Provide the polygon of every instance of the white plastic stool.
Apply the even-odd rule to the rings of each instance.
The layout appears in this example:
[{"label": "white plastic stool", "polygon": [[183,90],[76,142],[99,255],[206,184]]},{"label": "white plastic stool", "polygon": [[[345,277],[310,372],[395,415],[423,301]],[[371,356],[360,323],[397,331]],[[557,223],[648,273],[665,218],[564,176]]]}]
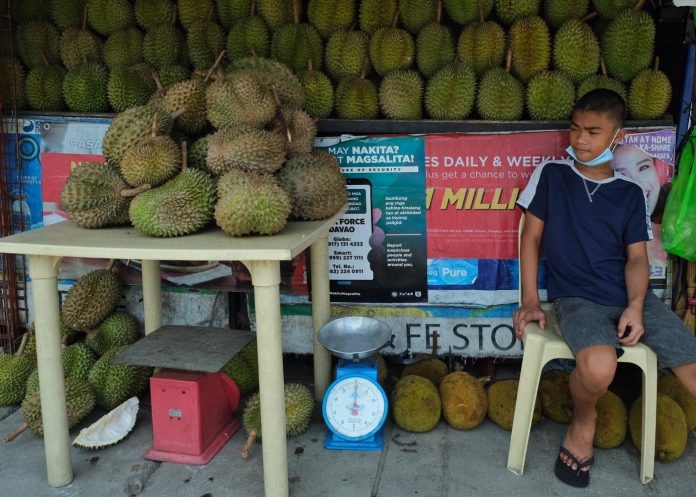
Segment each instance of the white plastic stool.
[{"label": "white plastic stool", "polygon": [[[560,335],[554,309],[543,308],[546,315],[546,328],[542,331],[536,322],[530,323],[524,329],[524,351],[512,429],[507,468],[518,476],[523,474],[525,460],[538,386],[543,366],[552,359],[574,359],[573,354],[565,341]],[[636,364],[643,371],[642,398],[642,439],[640,477],[643,484],[650,482],[653,478],[655,450],[657,381],[657,359],[655,353],[643,344],[623,348],[624,353],[617,361]],[[520,222],[520,235],[524,222],[524,215]]]}]

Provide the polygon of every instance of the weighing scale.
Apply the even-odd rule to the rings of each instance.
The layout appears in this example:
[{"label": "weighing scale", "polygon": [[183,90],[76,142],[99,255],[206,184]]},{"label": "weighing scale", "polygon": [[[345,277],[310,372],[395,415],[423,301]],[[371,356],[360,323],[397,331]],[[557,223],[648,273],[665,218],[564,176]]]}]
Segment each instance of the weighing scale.
[{"label": "weighing scale", "polygon": [[369,359],[372,354],[391,344],[393,338],[390,328],[384,323],[375,319],[364,317],[343,317],[327,323],[319,330],[318,341],[335,356],[340,358],[337,368],[336,380],[329,386],[323,398],[322,413],[328,429],[324,446],[328,449],[353,450],[382,450],[384,446],[383,426],[388,412],[388,401],[385,393],[377,379],[378,371],[377,362]]}]

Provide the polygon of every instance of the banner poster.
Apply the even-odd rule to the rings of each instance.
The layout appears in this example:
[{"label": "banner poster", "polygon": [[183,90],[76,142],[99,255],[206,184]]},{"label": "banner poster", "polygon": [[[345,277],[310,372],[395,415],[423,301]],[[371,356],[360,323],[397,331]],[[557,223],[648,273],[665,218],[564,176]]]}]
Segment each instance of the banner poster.
[{"label": "banner poster", "polygon": [[348,184],[348,210],[329,231],[330,288],[332,302],[379,302],[386,303],[427,302],[426,255],[425,174],[424,138],[419,136],[364,138],[319,138],[314,145],[324,149],[336,157]]}]

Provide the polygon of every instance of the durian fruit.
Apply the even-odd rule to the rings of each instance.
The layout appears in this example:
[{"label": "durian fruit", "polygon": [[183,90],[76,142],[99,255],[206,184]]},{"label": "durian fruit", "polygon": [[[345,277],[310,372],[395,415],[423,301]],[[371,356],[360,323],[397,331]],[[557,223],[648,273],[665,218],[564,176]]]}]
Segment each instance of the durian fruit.
[{"label": "durian fruit", "polygon": [[191,71],[187,66],[179,65],[170,65],[159,69],[157,72],[159,79],[164,89],[168,88],[174,84],[189,79],[191,76]]},{"label": "durian fruit", "polygon": [[[38,19],[45,19],[47,14],[43,0],[23,0],[19,1],[11,2],[9,13],[13,14],[13,20],[20,23],[23,22]],[[4,13],[7,9],[7,5],[4,5],[0,8],[0,12]]]},{"label": "durian fruit", "polygon": [[442,360],[433,356],[429,356],[411,364],[405,365],[401,377],[412,375],[421,376],[431,381],[435,386],[439,386],[442,380],[449,372],[447,364]]},{"label": "durian fruit", "polygon": [[415,45],[412,36],[405,30],[394,27],[389,27],[385,28],[381,28],[374,33],[371,38],[369,48],[370,60],[375,70],[380,76],[384,76],[390,72],[398,70],[410,68],[413,63],[415,54]]},{"label": "durian fruit", "polygon": [[[64,345],[71,345],[84,336],[83,333],[72,329],[64,323],[61,318],[59,321],[59,327],[61,339],[61,343]],[[32,323],[26,333],[28,336],[27,344],[24,350],[24,354],[30,356],[35,368],[37,364],[36,348],[35,323]]]},{"label": "durian fruit", "polygon": [[439,390],[442,403],[442,413],[449,424],[454,428],[460,430],[467,430],[475,428],[482,423],[485,418],[488,407],[487,395],[483,386],[483,379],[477,379],[468,373],[461,371],[455,371],[444,377],[439,386]]},{"label": "durian fruit", "polygon": [[258,367],[254,368],[244,360],[238,356],[235,356],[226,363],[220,371],[224,373],[236,383],[242,395],[250,393],[258,389],[259,382],[258,371]]},{"label": "durian fruit", "polygon": [[335,107],[337,116],[342,119],[373,119],[377,117],[379,113],[379,105],[377,88],[372,80],[366,79],[364,73],[359,77],[349,77],[339,82],[336,88],[335,95]]},{"label": "durian fruit", "polygon": [[130,198],[139,193],[144,189],[129,190],[129,186],[120,178],[118,167],[107,164],[87,162],[78,164],[71,171],[61,191],[61,207],[67,215],[69,219],[82,228],[98,228],[115,225],[127,224],[129,220],[127,212]]},{"label": "durian fruit", "polygon": [[486,72],[480,82],[477,97],[477,110],[482,119],[489,120],[517,120],[522,117],[525,106],[525,89],[522,83],[509,73],[511,62],[511,51],[508,51],[508,60],[506,69],[495,67]]},{"label": "durian fruit", "polygon": [[177,176],[160,186],[136,196],[131,202],[129,208],[129,217],[134,227],[148,236],[165,237],[181,236],[193,233],[201,229],[212,219],[214,206],[216,198],[214,180],[205,172],[198,169],[191,169],[186,166],[186,156],[184,152],[182,161],[184,166],[182,171]]},{"label": "durian fruit", "polygon": [[123,112],[129,108],[146,104],[155,90],[155,83],[151,75],[151,69],[145,64],[139,64],[131,67],[113,69],[110,74],[107,85],[107,92],[109,103],[115,112]]},{"label": "durian fruit", "polygon": [[394,71],[385,76],[380,83],[379,96],[380,107],[383,113],[387,118],[394,119],[422,119],[423,80],[417,71],[409,70],[407,71]]},{"label": "durian fruit", "polygon": [[536,74],[548,68],[551,56],[551,44],[549,31],[547,25],[540,17],[532,16],[515,21],[509,30],[509,41],[512,54],[512,64],[511,71],[514,76],[526,83]]},{"label": "durian fruit", "polygon": [[627,410],[621,398],[611,391],[607,391],[598,401],[596,407],[597,417],[593,445],[603,449],[608,449],[616,447],[622,444],[625,439],[628,428],[628,415]]},{"label": "durian fruit", "polygon": [[[506,379],[493,382],[486,390],[488,407],[487,412],[487,416],[495,423],[506,431],[511,431],[513,423],[515,407],[517,398],[519,384],[519,380],[515,379]],[[539,394],[537,393],[536,401],[534,407],[532,419],[532,427],[541,421],[542,417],[541,403]]]},{"label": "durian fruit", "polygon": [[65,107],[65,103],[63,97],[63,80],[65,75],[65,71],[61,65],[45,65],[33,68],[29,73],[26,79],[25,86],[26,96],[29,106],[33,109],[41,111],[62,111]]},{"label": "durian fruit", "polygon": [[206,162],[208,151],[208,140],[210,135],[204,135],[196,140],[191,147],[188,153],[188,167],[199,169],[209,172]]},{"label": "durian fruit", "polygon": [[351,76],[359,76],[363,70],[365,61],[368,56],[368,50],[369,40],[367,34],[361,31],[344,31],[333,34],[327,41],[325,55],[325,68],[327,73],[335,82]]},{"label": "durian fruit", "polygon": [[144,61],[142,48],[143,44],[143,35],[137,28],[128,28],[116,32],[109,36],[103,46],[103,56],[104,62],[111,71],[118,68],[129,67],[138,64]]},{"label": "durian fruit", "polygon": [[298,109],[304,108],[305,102],[305,95],[298,77],[285,65],[276,61],[262,57],[245,57],[245,58],[234,60],[228,68],[228,74],[240,70],[249,70],[265,85],[269,88],[274,87],[277,93],[281,104],[286,107]]},{"label": "durian fruit", "polygon": [[[310,422],[315,403],[312,392],[306,386],[296,383],[285,384],[284,390],[286,425],[286,437],[292,437],[305,432]],[[241,455],[244,459],[248,458],[251,449],[255,441],[262,439],[261,422],[261,408],[260,395],[257,393],[249,398],[243,412],[243,417],[242,421],[244,428],[248,435],[247,441]]]},{"label": "durian fruit", "polygon": [[27,379],[26,384],[26,393],[24,398],[35,393],[39,391],[40,386],[38,370],[35,366]]},{"label": "durian fruit", "polygon": [[90,348],[84,343],[79,342],[71,345],[64,348],[62,354],[64,374],[65,379],[71,379],[87,381],[90,370],[96,361],[96,357]]},{"label": "durian fruit", "polygon": [[219,54],[225,49],[226,39],[225,34],[219,25],[210,21],[200,21],[192,24],[189,28],[186,36],[189,58],[193,66],[199,70],[208,70],[215,62]]},{"label": "durian fruit", "polygon": [[219,21],[224,28],[229,29],[235,24],[248,16],[251,6],[251,4],[256,2],[256,0],[216,0],[217,13]]},{"label": "durian fruit", "polygon": [[75,283],[68,291],[63,302],[61,318],[66,325],[75,330],[87,331],[94,328],[106,318],[115,308],[121,296],[121,284],[117,276],[110,269],[98,269],[89,272],[77,279]]},{"label": "durian fruit", "polygon": [[105,134],[102,146],[102,152],[108,164],[118,165],[123,155],[132,144],[151,133],[151,127],[154,114],[158,113],[158,134],[169,134],[172,130],[173,122],[170,114],[157,107],[150,105],[144,105],[129,109],[117,115],[112,121]]},{"label": "durian fruit", "polygon": [[437,387],[429,380],[420,376],[410,375],[401,378],[396,384],[391,395],[392,414],[395,422],[401,429],[411,432],[427,432],[436,427],[440,419],[442,408],[440,397]]},{"label": "durian fruit", "polygon": [[444,7],[447,13],[452,20],[459,24],[464,25],[480,20],[482,21],[490,16],[494,4],[494,0],[476,0],[472,1],[452,0],[444,0]]},{"label": "durian fruit", "polygon": [[114,347],[106,351],[96,362],[89,372],[88,380],[96,396],[96,403],[104,409],[111,410],[129,398],[142,392],[147,386],[153,371],[151,367],[114,363],[114,358],[128,347],[128,345]]},{"label": "durian fruit", "polygon": [[[285,24],[273,32],[271,44],[271,58],[284,64],[297,74],[305,70],[310,59],[320,69],[323,62],[323,44],[319,33],[313,25],[306,23],[300,23],[299,12],[296,7],[293,23]],[[299,7],[299,0],[294,0],[295,4]]]},{"label": "durian fruit", "polygon": [[671,84],[666,74],[658,69],[659,59],[656,58],[656,62],[653,69],[645,69],[639,72],[633,79],[630,84],[627,101],[629,115],[635,119],[654,119],[661,118],[665,113],[671,101],[672,91]]},{"label": "durian fruit", "polygon": [[483,18],[480,22],[472,23],[464,27],[459,37],[457,45],[457,54],[459,58],[470,64],[473,68],[478,76],[480,76],[493,67],[498,67],[502,64],[505,53],[506,41],[505,33],[502,27],[497,23],[493,21],[484,21]]},{"label": "durian fruit", "polygon": [[285,140],[287,155],[290,157],[300,154],[308,154],[312,152],[317,132],[316,120],[303,110],[281,109],[274,131],[278,132]]},{"label": "durian fruit", "polygon": [[431,77],[434,73],[454,60],[455,54],[455,47],[453,38],[449,29],[441,24],[442,8],[442,0],[437,2],[437,15],[436,20],[431,22],[424,26],[418,34],[416,40],[416,60],[419,71],[427,78]]},{"label": "durian fruit", "polygon": [[193,78],[172,85],[167,89],[162,101],[162,109],[169,113],[178,115],[174,121],[175,127],[189,134],[197,134],[204,130],[208,123],[207,117],[206,100],[206,94],[207,80]]},{"label": "durian fruit", "polygon": [[161,24],[169,24],[176,12],[176,3],[170,0],[135,0],[134,7],[134,13],[136,21],[140,27],[147,31]]},{"label": "durian fruit", "polygon": [[102,58],[102,41],[93,33],[85,29],[73,28],[69,28],[62,32],[60,40],[60,55],[64,66],[68,69],[74,68],[86,62],[100,62]]},{"label": "durian fruit", "polygon": [[186,47],[186,38],[179,28],[173,25],[169,25],[165,24],[156,26],[144,34],[142,49],[145,61],[158,69],[171,65],[184,64],[188,62]]},{"label": "durian fruit", "polygon": [[255,338],[250,341],[239,351],[237,355],[240,359],[244,361],[251,367],[258,370],[258,352],[257,339]]},{"label": "durian fruit", "polygon": [[398,6],[396,0],[361,0],[358,14],[360,31],[364,32],[370,35],[382,27],[388,27],[392,24],[393,20],[396,15]]},{"label": "durian fruit", "polygon": [[495,0],[495,9],[497,17],[505,24],[509,25],[520,19],[530,16],[536,16],[540,9],[541,0]]},{"label": "durian fruit", "polygon": [[335,33],[348,29],[356,20],[356,0],[308,0],[307,9],[307,15],[309,22],[313,24],[321,36],[326,40]]},{"label": "durian fruit", "polygon": [[87,0],[87,18],[90,26],[98,33],[105,36],[108,36],[117,31],[132,26],[135,22],[133,6],[128,0]]},{"label": "durian fruit", "polygon": [[290,159],[280,170],[277,175],[281,185],[290,195],[293,205],[293,212],[295,216],[305,220],[316,220],[329,218],[341,209],[347,200],[346,180],[342,174],[337,159],[330,154],[317,151],[311,154],[298,155]]},{"label": "durian fruit", "polygon": [[[657,392],[655,457],[658,461],[667,462],[673,461],[681,457],[686,448],[688,437],[686,418],[679,404],[667,395]],[[631,439],[640,452],[642,446],[642,397],[638,397],[630,407],[628,420]]]},{"label": "durian fruit", "polygon": [[330,79],[322,71],[314,70],[310,60],[308,70],[300,74],[299,76],[306,98],[306,110],[309,115],[315,118],[326,118],[330,116],[333,111],[334,105],[334,88]]},{"label": "durian fruit", "polygon": [[600,49],[598,41],[589,25],[577,20],[569,20],[560,27],[556,33],[553,45],[553,59],[555,67],[569,75],[573,82],[578,83],[597,72],[600,64]]},{"label": "durian fruit", "polygon": [[87,63],[67,71],[63,81],[63,90],[65,102],[70,110],[77,112],[85,112],[92,113],[105,112],[109,110],[109,102],[107,93],[108,77],[108,72],[105,66],[98,63]]},{"label": "durian fruit", "polygon": [[117,312],[110,313],[100,324],[95,333],[88,334],[85,344],[99,356],[103,355],[109,349],[115,347],[134,344],[139,338],[139,325],[136,319],[131,315],[126,312]]},{"label": "durian fruit", "polygon": [[564,120],[570,118],[575,100],[575,88],[572,82],[566,74],[560,71],[544,71],[531,78],[527,88],[527,108],[531,119],[538,120]]},{"label": "durian fruit", "polygon": [[24,65],[30,69],[39,66],[47,64],[60,64],[60,34],[56,28],[50,22],[37,20],[33,20],[25,23],[19,24],[16,29],[15,38],[18,53]]},{"label": "durian fruit", "polygon": [[652,60],[655,36],[655,26],[652,17],[644,11],[628,10],[622,10],[608,26],[602,38],[601,45],[602,55],[606,63],[609,74],[623,82],[629,81],[641,71],[649,66]]},{"label": "durian fruit", "polygon": [[477,84],[474,70],[467,64],[463,62],[454,62],[441,69],[428,81],[425,92],[425,106],[428,116],[433,119],[452,120],[459,120],[464,119],[470,114],[475,102]]},{"label": "durian fruit", "polygon": [[127,150],[119,164],[121,175],[126,182],[133,187],[144,185],[155,187],[160,185],[174,177],[181,170],[181,154],[178,146],[173,139],[166,135],[158,135],[158,117],[156,113],[153,117],[151,135],[142,138]]},{"label": "durian fruit", "polygon": [[243,170],[270,173],[277,171],[284,163],[286,156],[285,138],[270,131],[255,129],[245,125],[232,127],[224,128],[211,135],[208,142],[207,166],[210,171],[217,175],[222,174],[234,168]]},{"label": "durian fruit", "polygon": [[27,381],[34,367],[32,361],[31,356],[23,353],[29,336],[26,333],[22,343],[17,351],[16,355],[0,354],[0,406],[16,405],[20,403],[25,396]]},{"label": "durian fruit", "polygon": [[589,0],[544,0],[543,5],[543,10],[544,18],[551,28],[557,28],[566,22],[572,19],[578,20],[583,18],[589,9]]},{"label": "durian fruit", "polygon": [[558,423],[569,423],[571,419],[573,408],[573,404],[569,384],[569,374],[559,370],[550,370],[542,374],[539,383],[539,391],[541,398],[542,409],[544,416]]},{"label": "durian fruit", "polygon": [[178,17],[181,24],[187,32],[196,22],[203,22],[210,18],[211,14],[214,15],[215,11],[213,0],[177,0],[177,7]]},{"label": "durian fruit", "polygon": [[593,0],[594,7],[600,16],[604,18],[613,19],[624,10],[633,8],[636,4],[636,0]]},{"label": "durian fruit", "polygon": [[406,30],[414,36],[427,24],[435,20],[437,16],[437,8],[438,0],[399,0],[399,14],[401,23]]},{"label": "durian fruit", "polygon": [[[257,9],[259,13],[264,19],[270,30],[274,31],[283,25],[293,22],[293,0],[257,0]],[[302,11],[302,7],[298,10]]]},{"label": "durian fruit", "polygon": [[688,391],[677,377],[670,373],[663,372],[658,375],[658,392],[667,395],[681,407],[684,413],[687,425],[687,430],[690,432],[696,428],[696,397]]},{"label": "durian fruit", "polygon": [[594,75],[590,76],[578,84],[576,95],[578,99],[593,89],[605,88],[613,91],[620,95],[625,101],[627,94],[626,87],[622,82],[607,76],[606,67],[603,60],[600,58],[600,66],[602,69],[602,74]]},{"label": "durian fruit", "polygon": [[24,89],[26,73],[24,68],[20,62],[13,58],[4,55],[0,55],[0,99],[7,108],[23,109],[26,104]]},{"label": "durian fruit", "polygon": [[232,25],[229,31],[226,43],[227,53],[230,60],[234,60],[255,54],[262,57],[268,57],[270,53],[270,35],[267,24],[262,17],[256,14],[256,0],[251,2],[252,13],[247,17],[242,18]]}]

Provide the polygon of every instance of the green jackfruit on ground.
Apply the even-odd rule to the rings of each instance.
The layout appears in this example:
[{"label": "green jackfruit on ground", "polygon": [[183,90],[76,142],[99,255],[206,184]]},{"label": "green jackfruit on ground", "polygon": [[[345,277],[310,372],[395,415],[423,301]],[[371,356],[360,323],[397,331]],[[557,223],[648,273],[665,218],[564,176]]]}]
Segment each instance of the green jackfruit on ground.
[{"label": "green jackfruit on ground", "polygon": [[63,97],[63,80],[65,75],[65,71],[61,65],[45,65],[36,67],[30,71],[26,79],[26,98],[31,108],[40,111],[60,111],[65,109],[65,103]]},{"label": "green jackfruit on ground", "polygon": [[542,409],[544,416],[554,421],[561,423],[569,423],[571,419],[573,407],[569,384],[570,375],[564,371],[556,370],[549,370],[541,375],[539,386],[539,391],[541,398]]},{"label": "green jackfruit on ground", "polygon": [[88,378],[89,383],[94,391],[96,398],[96,403],[101,407],[107,410],[111,410],[129,398],[140,393],[147,387],[154,368],[125,364],[113,363],[114,358],[128,347],[120,346],[109,349],[99,358],[90,371]]},{"label": "green jackfruit on ground", "polygon": [[[655,457],[658,461],[667,462],[675,460],[682,456],[686,448],[688,437],[686,418],[679,404],[666,395],[658,392],[657,397],[657,417],[656,426]],[[639,451],[642,446],[642,397],[638,397],[631,406],[629,413],[629,427],[632,441]]]},{"label": "green jackfruit on ground", "polygon": [[383,27],[391,26],[396,15],[398,5],[396,0],[361,0],[359,6],[359,25],[360,31],[371,34]]},{"label": "green jackfruit on ground", "polygon": [[696,397],[688,391],[677,377],[669,373],[663,372],[658,375],[658,392],[667,395],[681,407],[684,413],[687,424],[687,430],[690,432],[696,428]]},{"label": "green jackfruit on ground", "polygon": [[425,107],[429,117],[433,119],[457,120],[466,118],[471,112],[475,101],[476,89],[476,75],[469,65],[463,62],[455,62],[442,68],[428,81],[425,93]]},{"label": "green jackfruit on ground", "polygon": [[439,391],[442,404],[442,413],[449,424],[454,428],[460,430],[468,430],[479,426],[485,418],[488,407],[487,395],[483,386],[483,379],[478,379],[463,371],[455,371],[444,377],[439,386]]},{"label": "green jackfruit on ground", "polygon": [[98,63],[87,63],[67,71],[63,81],[63,92],[65,101],[69,109],[76,112],[96,113],[109,111],[109,103],[107,91],[108,81],[108,71],[105,66]]},{"label": "green jackfruit on ground", "polygon": [[411,432],[427,432],[436,427],[440,419],[442,407],[439,393],[437,387],[429,380],[420,376],[410,375],[401,378],[394,387],[391,396],[391,402],[392,414],[395,422],[401,429]]},{"label": "green jackfruit on ground", "polygon": [[121,296],[121,283],[117,276],[109,269],[98,269],[89,272],[77,279],[75,283],[68,291],[63,302],[61,318],[66,325],[73,329],[84,331],[91,330],[104,320],[115,308]]},{"label": "green jackfruit on ground", "polygon": [[[515,379],[497,380],[489,386],[486,390],[488,406],[487,415],[491,420],[506,431],[511,431],[513,422],[519,384],[519,380]],[[532,419],[532,426],[538,424],[542,418],[541,402],[539,392],[535,401]]]},{"label": "green jackfruit on ground", "polygon": [[628,413],[622,399],[612,392],[608,390],[599,400],[596,407],[597,413],[596,427],[594,437],[594,446],[604,449],[614,448],[622,444],[626,436],[628,428]]},{"label": "green jackfruit on ground", "polygon": [[405,366],[401,377],[412,375],[421,376],[431,381],[435,386],[439,386],[442,380],[449,372],[447,364],[442,360],[436,357],[427,357],[417,362]]}]

